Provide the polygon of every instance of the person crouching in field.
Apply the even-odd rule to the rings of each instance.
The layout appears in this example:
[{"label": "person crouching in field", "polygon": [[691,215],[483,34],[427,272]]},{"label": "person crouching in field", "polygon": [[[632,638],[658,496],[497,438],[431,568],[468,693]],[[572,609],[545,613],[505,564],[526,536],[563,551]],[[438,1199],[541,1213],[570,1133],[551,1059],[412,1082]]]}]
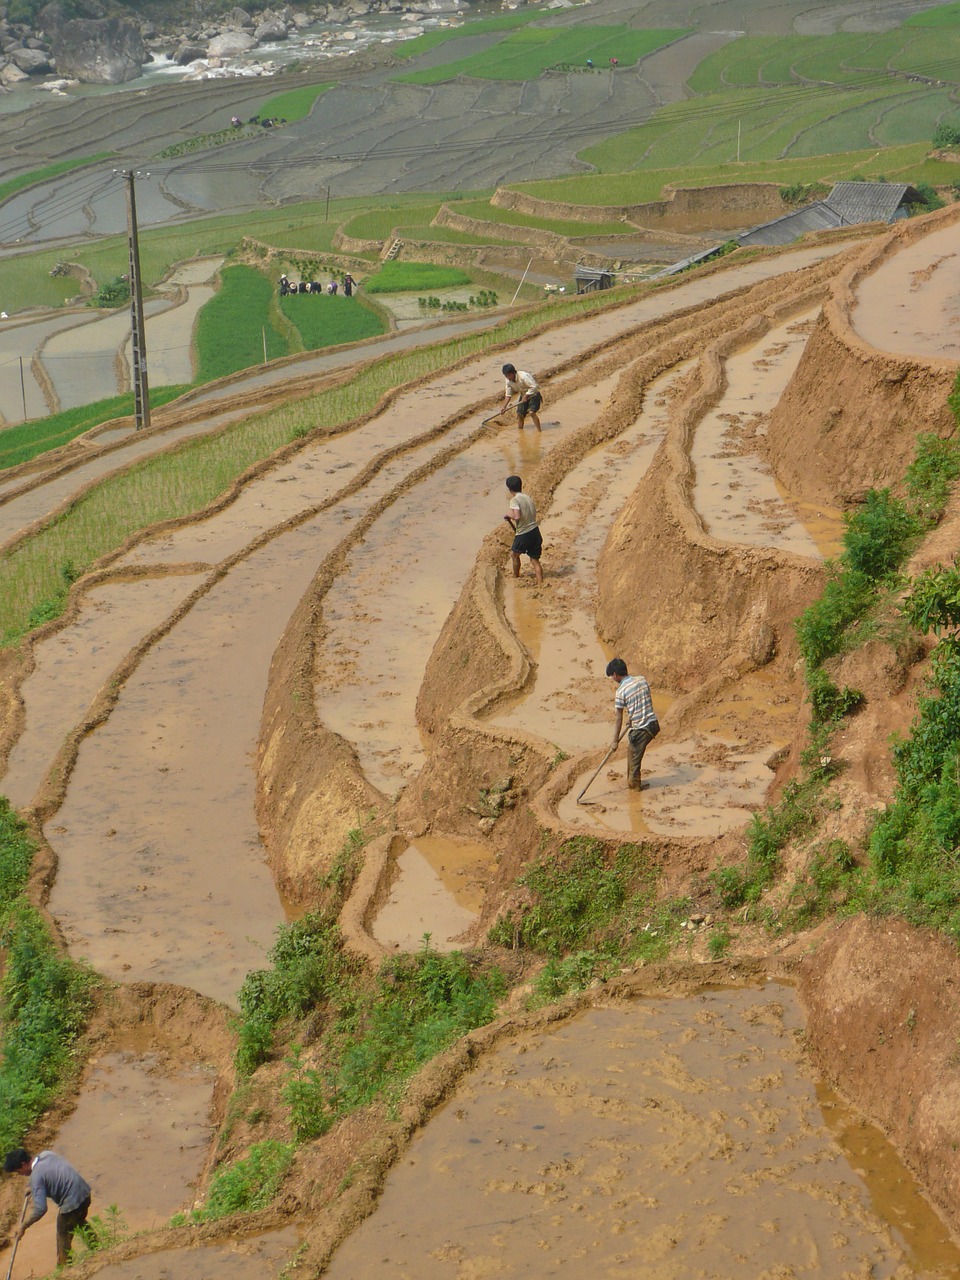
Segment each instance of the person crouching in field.
[{"label": "person crouching in field", "polygon": [[515,534],[511,548],[513,576],[519,579],[521,568],[521,555],[526,555],[532,563],[537,584],[543,585],[543,573],[540,560],[542,549],[542,538],[537,519],[536,507],[532,499],[522,492],[522,479],[515,475],[507,478],[505,483],[510,497],[509,511],[503,518],[509,523]]},{"label": "person crouching in field", "polygon": [[26,1230],[46,1215],[48,1198],[56,1203],[59,1209],[56,1225],[57,1266],[65,1266],[68,1260],[74,1232],[86,1222],[91,1200],[91,1188],[67,1160],[52,1151],[45,1150],[32,1158],[24,1148],[17,1148],[5,1155],[4,1171],[21,1175],[29,1180],[28,1195],[32,1197],[32,1210],[16,1230],[13,1241],[18,1241]]}]

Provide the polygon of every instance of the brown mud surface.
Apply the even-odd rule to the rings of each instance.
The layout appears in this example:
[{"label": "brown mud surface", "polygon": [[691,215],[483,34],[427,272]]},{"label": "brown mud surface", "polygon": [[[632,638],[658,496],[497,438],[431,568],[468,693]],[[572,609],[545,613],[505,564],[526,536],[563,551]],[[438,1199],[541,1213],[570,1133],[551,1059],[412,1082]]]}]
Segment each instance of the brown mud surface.
[{"label": "brown mud surface", "polygon": [[[619,1275],[664,1279],[709,1275],[906,1277],[933,1255],[945,1275],[960,1275],[960,1252],[934,1217],[931,1238],[915,1228],[909,1248],[906,1230],[893,1231],[872,1209],[870,1190],[830,1133],[802,1049],[803,1017],[792,989],[771,983],[760,990],[704,990],[696,995],[593,1007],[551,1032],[512,1037],[487,1056],[459,1085],[388,1177],[376,1212],[342,1247],[325,1274],[335,1280],[373,1274],[404,1280],[471,1280],[475,1277]],[[879,1158],[894,1168],[899,1163],[889,1146]]]},{"label": "brown mud surface", "polygon": [[[743,825],[786,778],[804,714],[793,621],[818,590],[852,473],[862,484],[910,450],[918,421],[938,423],[950,362],[870,350],[849,323],[858,283],[876,263],[957,225],[950,210],[865,245],[822,246],[726,266],[426,377],[338,435],[298,440],[209,511],[141,535],[74,586],[69,609],[5,662],[2,758],[17,804],[42,829],[46,906],[69,948],[113,982],[121,1013],[105,1008],[71,1114],[45,1117],[40,1142],[87,1150],[99,1125],[118,1146],[93,1173],[98,1206],[112,1197],[145,1234],[77,1268],[85,1276],[274,1275],[304,1240],[309,1274],[427,1276],[466,1280],[509,1274],[790,1275],[960,1275],[957,1255],[881,1142],[855,1147],[857,1123],[823,1088],[824,1079],[888,1134],[952,1226],[960,1222],[951,1112],[959,1022],[945,981],[929,1005],[911,994],[921,961],[881,999],[874,989],[896,965],[897,941],[856,923],[835,931],[800,969],[809,1026],[790,986],[742,987],[783,971],[764,961],[709,964],[706,927],[690,925],[689,961],[648,968],[545,1011],[522,1012],[522,990],[492,1025],[463,1038],[419,1074],[393,1113],[354,1117],[301,1148],[277,1205],[248,1219],[169,1229],[161,1221],[201,1197],[218,1158],[243,1152],[243,1138],[224,1136],[232,1075],[227,1010],[288,912],[310,906],[351,830],[375,835],[341,920],[349,945],[371,961],[394,950],[479,943],[542,840],[589,832],[610,852],[637,836],[679,892],[718,862],[741,857]],[[617,762],[598,777],[588,807],[574,804],[610,733],[612,696],[602,668],[614,651],[650,678],[663,727],[645,762],[649,790],[628,799]],[[911,712],[907,677],[892,695],[878,674],[842,746],[852,761],[836,823],[846,838],[887,795],[889,769],[870,755]],[[545,540],[545,586],[509,578],[503,477],[516,470],[539,505]],[[500,397],[499,365],[507,355],[545,380],[544,432],[479,422]],[[45,516],[91,478],[78,467],[8,500],[0,511]],[[848,381],[865,395],[859,441],[823,448],[832,386],[848,419]],[[157,1175],[138,1198],[118,1176],[130,1149]],[[858,1072],[867,1037],[884,1032],[883,1051]],[[883,1194],[856,1171],[868,1161],[885,1169]],[[123,467],[133,455],[124,444],[91,463]],[[247,411],[243,391],[211,417]],[[158,1049],[161,1027],[190,1053]],[[135,447],[164,447],[172,438],[161,430]]]}]

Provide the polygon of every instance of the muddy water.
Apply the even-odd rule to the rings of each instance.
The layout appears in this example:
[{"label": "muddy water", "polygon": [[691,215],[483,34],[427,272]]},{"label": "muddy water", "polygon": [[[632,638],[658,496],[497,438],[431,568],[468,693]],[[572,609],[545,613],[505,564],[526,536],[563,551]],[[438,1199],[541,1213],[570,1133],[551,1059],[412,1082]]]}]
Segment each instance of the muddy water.
[{"label": "muddy water", "polygon": [[914,244],[902,247],[869,276],[860,281],[857,287],[857,302],[852,315],[853,326],[860,337],[876,349],[897,354],[955,360],[960,359],[960,223],[955,223],[931,233]]},{"label": "muddy water", "polygon": [[11,752],[0,788],[16,808],[30,803],[64,736],[80,722],[101,687],[130,649],[141,640],[153,622],[172,612],[202,579],[196,574],[101,587],[84,597],[78,620],[36,647],[34,671],[21,687],[27,725]]},{"label": "muddy water", "polygon": [[[367,779],[387,793],[395,792],[424,758],[416,726],[415,705],[426,661],[472,567],[479,543],[488,529],[503,527],[505,557],[509,549],[508,530],[502,519],[509,503],[503,480],[511,473],[530,476],[544,452],[596,417],[598,397],[592,385],[551,402],[541,415],[543,433],[507,426],[487,434],[385,511],[351,556],[348,572],[340,577],[324,600],[325,640],[318,660],[317,717],[356,746]],[[555,575],[547,553],[543,561],[548,582]],[[549,521],[543,529],[549,539]]]},{"label": "muddy water", "polygon": [[230,1003],[247,971],[261,965],[283,911],[263,858],[254,813],[254,778],[252,766],[267,673],[274,648],[321,555],[336,542],[337,530],[301,529],[236,565],[149,653],[125,686],[110,719],[84,741],[61,808],[44,830],[60,860],[50,904],[71,947],[111,978],[162,980],[186,985]]},{"label": "muddy water", "polygon": [[[161,293],[175,292],[182,288],[186,293],[185,299],[167,310],[152,316],[144,322],[149,382],[152,386],[190,384],[194,377],[193,329],[199,312],[215,293],[214,278],[223,262],[222,258],[191,260],[180,267],[158,287]],[[124,347],[124,357],[128,374],[132,367],[132,342],[128,341]]]},{"label": "muddy water", "polygon": [[[707,532],[716,538],[758,546],[771,546],[801,555],[819,558],[819,544],[805,526],[803,516],[811,511],[807,504],[801,512],[785,502],[769,468],[756,450],[766,431],[767,417],[776,405],[797,366],[818,313],[818,309],[772,328],[759,343],[751,343],[724,360],[725,388],[719,403],[698,422],[690,454],[695,469],[694,506]],[[825,511],[820,511],[818,525],[821,537]]]},{"label": "muddy water", "polygon": [[[24,421],[24,399],[27,419],[44,416],[50,411],[31,367],[31,359],[38,347],[59,331],[73,327],[81,320],[90,323],[89,316],[75,313],[56,315],[28,323],[0,322],[0,421],[12,424]],[[23,384],[20,379],[21,360],[23,371]]]},{"label": "muddy water", "polygon": [[423,836],[412,842],[397,856],[389,896],[377,915],[372,927],[373,937],[383,945],[414,951],[422,945],[424,934],[429,934],[431,948],[445,952],[463,944],[463,935],[476,922],[482,905],[485,888],[493,867],[493,853],[487,846],[435,836]]},{"label": "muddy water", "polygon": [[[93,1189],[91,1215],[104,1217],[109,1206],[116,1205],[128,1233],[162,1227],[175,1212],[193,1205],[193,1182],[203,1172],[211,1132],[209,1118],[216,1075],[211,1069],[163,1063],[155,1055],[129,1050],[110,1053],[90,1063],[76,1109],[57,1134],[55,1148],[79,1169]],[[14,1273],[19,1277],[48,1275],[56,1255],[55,1234],[56,1210],[28,1231],[17,1251]],[[9,1250],[0,1255],[0,1268],[9,1265]]]},{"label": "muddy water", "polygon": [[342,1246],[326,1274],[333,1280],[377,1274],[385,1280],[459,1280],[463,1277],[626,1275],[660,1280],[707,1276],[890,1277],[915,1261],[899,1220],[890,1225],[875,1213],[868,1189],[825,1124],[801,1056],[802,1017],[792,990],[770,985],[759,991],[724,990],[591,1010],[554,1031],[515,1039],[485,1058],[420,1134],[388,1177],[378,1208]]},{"label": "muddy water", "polygon": [[[85,405],[118,393],[125,388],[117,373],[117,354],[124,347],[130,327],[129,313],[124,310],[108,315],[92,323],[61,331],[50,338],[40,354],[41,362],[52,383],[62,410]],[[170,299],[155,299],[144,304],[144,315],[148,323],[160,312],[172,308]]]}]

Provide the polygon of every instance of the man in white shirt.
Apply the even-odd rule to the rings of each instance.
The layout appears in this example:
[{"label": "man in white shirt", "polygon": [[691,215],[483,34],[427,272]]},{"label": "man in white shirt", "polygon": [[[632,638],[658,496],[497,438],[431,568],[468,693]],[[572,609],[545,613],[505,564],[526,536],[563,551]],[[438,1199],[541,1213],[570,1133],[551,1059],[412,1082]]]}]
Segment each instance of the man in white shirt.
[{"label": "man in white shirt", "polygon": [[512,363],[502,365],[502,372],[505,378],[505,394],[501,412],[505,412],[513,395],[519,396],[516,408],[519,429],[523,429],[526,416],[529,415],[537,431],[542,431],[538,412],[542,404],[542,397],[536,378],[528,371],[518,371]]},{"label": "man in white shirt", "polygon": [[535,504],[530,497],[522,492],[522,479],[515,475],[507,478],[505,482],[510,498],[509,511],[503,518],[509,523],[515,534],[511,548],[513,575],[517,579],[520,575],[521,555],[527,555],[532,564],[537,584],[542,586],[543,574],[540,560],[542,549],[542,538],[538,523]]}]

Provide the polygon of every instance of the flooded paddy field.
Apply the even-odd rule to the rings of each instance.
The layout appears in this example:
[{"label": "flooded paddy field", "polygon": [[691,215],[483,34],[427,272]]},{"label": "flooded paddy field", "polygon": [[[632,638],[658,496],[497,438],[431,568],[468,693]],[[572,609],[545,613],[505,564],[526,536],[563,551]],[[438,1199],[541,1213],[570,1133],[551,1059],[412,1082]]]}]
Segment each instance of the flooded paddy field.
[{"label": "flooded paddy field", "polygon": [[[43,832],[52,865],[44,903],[69,953],[142,1002],[163,993],[220,1020],[226,1040],[243,978],[264,965],[278,926],[310,907],[344,833],[318,809],[295,901],[280,892],[296,875],[281,834],[310,825],[310,785],[336,793],[345,827],[370,828],[390,848],[361,919],[366,956],[468,948],[475,964],[512,875],[550,843],[587,835],[608,853],[642,842],[678,877],[706,868],[774,794],[778,764],[795,740],[804,697],[783,599],[814,595],[843,524],[838,504],[799,503],[776,479],[765,424],[802,365],[846,244],[753,260],[563,325],[434,375],[336,436],[310,439],[247,481],[224,508],[143,534],[97,578],[76,583],[69,615],[26,643],[27,660],[9,680],[4,789]],[[393,1147],[379,1203],[351,1233],[328,1220],[362,1182],[371,1134],[355,1116],[300,1144],[277,1204],[245,1227],[235,1219],[186,1239],[169,1219],[202,1200],[214,1170],[263,1136],[290,1142],[288,1107],[260,1105],[289,1069],[280,1046],[253,1077],[243,1136],[229,1133],[224,1100],[237,1083],[227,1052],[180,1061],[151,1035],[106,1038],[87,1057],[71,1114],[51,1117],[44,1132],[94,1183],[96,1209],[116,1202],[138,1238],[81,1273],[153,1280],[175,1275],[261,1277],[306,1274],[466,1279],[514,1275],[765,1276],[960,1276],[960,1254],[896,1157],[827,1089],[804,1044],[805,1011],[790,984],[717,985],[716,976],[632,995],[595,988],[575,1015],[539,1021],[523,1008],[539,959],[513,960],[518,989]],[[614,652],[650,678],[662,730],[644,761],[644,792],[625,792],[622,754],[601,771],[584,806],[576,800],[610,740],[614,700],[603,667]],[[116,469],[158,446],[146,439],[5,497],[6,537],[54,510],[97,465]],[[544,539],[544,585],[510,575],[504,477],[515,472],[537,501]],[[503,358],[536,372],[546,387],[542,432],[480,421],[498,406]],[[51,1250],[48,1221],[23,1245],[24,1274],[39,1274]],[[281,773],[279,739],[302,723],[310,728]],[[301,1046],[311,1066],[325,1033],[318,1019]],[[309,752],[336,763],[311,784]],[[706,935],[691,929],[691,960],[706,960]],[[211,404],[210,423],[234,411],[226,400]],[[462,625],[463,650],[446,647]]]}]

